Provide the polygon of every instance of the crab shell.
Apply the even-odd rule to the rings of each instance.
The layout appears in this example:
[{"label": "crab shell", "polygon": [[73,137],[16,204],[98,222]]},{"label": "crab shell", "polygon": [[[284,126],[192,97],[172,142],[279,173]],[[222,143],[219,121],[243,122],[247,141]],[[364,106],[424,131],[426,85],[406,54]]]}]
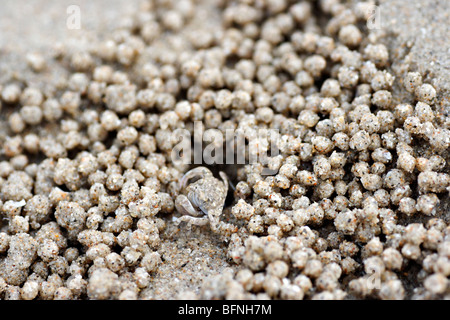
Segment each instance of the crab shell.
[{"label": "crab shell", "polygon": [[213,210],[218,209],[222,210],[225,200],[228,189],[226,186],[226,184],[213,177],[209,177],[207,178],[201,179],[192,184],[187,187],[187,196],[189,200],[193,205],[201,210],[206,214],[208,214]]}]

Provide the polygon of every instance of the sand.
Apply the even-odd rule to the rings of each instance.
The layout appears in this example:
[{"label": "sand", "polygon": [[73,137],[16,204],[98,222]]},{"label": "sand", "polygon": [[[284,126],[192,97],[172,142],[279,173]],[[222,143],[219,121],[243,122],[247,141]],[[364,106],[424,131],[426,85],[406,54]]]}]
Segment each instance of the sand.
[{"label": "sand", "polygon": [[[40,52],[45,56],[50,54],[55,43],[62,42],[74,48],[87,47],[94,39],[98,39],[114,25],[118,24],[124,12],[132,11],[140,0],[36,0],[31,2],[26,0],[3,0],[0,12],[0,84],[12,79],[25,79],[29,82],[41,82],[42,78],[65,70],[51,65],[41,74],[36,74],[28,70],[24,61],[27,52]],[[450,115],[450,44],[448,38],[450,30],[450,2],[443,0],[380,0],[382,34],[386,34],[384,40],[389,46],[393,60],[392,68],[399,79],[405,71],[418,70],[438,91],[439,105],[443,114]],[[149,298],[160,299],[174,299],[180,291],[190,290],[197,291],[205,277],[220,273],[227,267],[237,268],[226,259],[226,244],[222,242],[207,229],[194,227],[190,230],[183,226],[181,231],[168,227],[162,237],[160,251],[163,261],[152,281],[152,285],[149,289]],[[82,30],[68,30],[66,26],[66,7],[73,4],[80,6],[81,10]]]}]

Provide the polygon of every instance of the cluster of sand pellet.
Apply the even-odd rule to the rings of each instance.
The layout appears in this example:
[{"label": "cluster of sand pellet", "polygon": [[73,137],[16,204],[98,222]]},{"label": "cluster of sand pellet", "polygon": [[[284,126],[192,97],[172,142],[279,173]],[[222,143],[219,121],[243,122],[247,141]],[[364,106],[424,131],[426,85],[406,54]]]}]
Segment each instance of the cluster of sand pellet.
[{"label": "cluster of sand pellet", "polygon": [[[204,1],[192,0],[148,0],[92,49],[75,51],[56,45],[52,60],[69,72],[39,87],[13,80],[0,84],[0,299],[143,299],[152,297],[153,278],[161,264],[161,238],[180,213],[175,209],[175,198],[182,192],[179,181],[191,166],[173,162],[172,151],[179,142],[172,133],[180,129],[194,130],[194,122],[201,121],[204,129],[233,130],[245,136],[248,146],[257,146],[261,162],[242,165],[227,164],[225,171],[234,180],[221,219],[236,228],[214,230],[226,245],[231,269],[205,280],[200,289],[178,293],[177,298],[212,299],[450,299],[450,234],[448,205],[450,189],[449,165],[450,119],[436,111],[437,90],[412,69],[401,80],[390,72],[389,50],[366,25],[373,2],[262,0]],[[27,55],[28,67],[38,74],[52,65],[37,53]],[[219,20],[220,28],[211,28],[205,14]],[[262,130],[276,132],[275,141],[257,133]],[[265,157],[272,143],[280,153],[273,157]],[[401,99],[393,89],[395,81],[403,87]],[[267,177],[265,169],[275,172]],[[202,232],[212,232],[207,226]]]}]

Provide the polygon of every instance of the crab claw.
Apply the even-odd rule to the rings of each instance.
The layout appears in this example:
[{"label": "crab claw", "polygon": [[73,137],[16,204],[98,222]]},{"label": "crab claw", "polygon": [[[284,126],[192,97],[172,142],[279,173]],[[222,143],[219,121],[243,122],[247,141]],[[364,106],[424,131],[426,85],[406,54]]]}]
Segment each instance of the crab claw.
[{"label": "crab claw", "polygon": [[204,215],[203,211],[196,210],[192,204],[189,200],[185,195],[179,195],[175,200],[175,206],[178,212],[182,214],[183,215],[187,215],[195,217],[200,217]]},{"label": "crab claw", "polygon": [[197,167],[193,169],[192,169],[185,173],[183,177],[180,180],[180,188],[183,189],[186,187],[189,180],[197,177],[201,178],[210,175],[212,175],[211,171],[208,168],[204,167]]}]

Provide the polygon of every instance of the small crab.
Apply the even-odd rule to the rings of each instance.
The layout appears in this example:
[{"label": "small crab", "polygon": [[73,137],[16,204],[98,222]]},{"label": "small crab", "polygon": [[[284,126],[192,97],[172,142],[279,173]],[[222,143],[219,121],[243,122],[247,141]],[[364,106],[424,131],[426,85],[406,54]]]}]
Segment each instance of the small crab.
[{"label": "small crab", "polygon": [[[177,224],[183,221],[199,226],[210,224],[211,229],[216,232],[220,224],[220,220],[228,190],[228,179],[224,172],[219,173],[222,181],[214,177],[211,171],[205,167],[197,167],[187,172],[180,180],[180,189],[182,194],[178,195],[175,201],[176,209],[183,215],[177,220]],[[197,180],[189,184],[188,181],[198,178]]]}]

